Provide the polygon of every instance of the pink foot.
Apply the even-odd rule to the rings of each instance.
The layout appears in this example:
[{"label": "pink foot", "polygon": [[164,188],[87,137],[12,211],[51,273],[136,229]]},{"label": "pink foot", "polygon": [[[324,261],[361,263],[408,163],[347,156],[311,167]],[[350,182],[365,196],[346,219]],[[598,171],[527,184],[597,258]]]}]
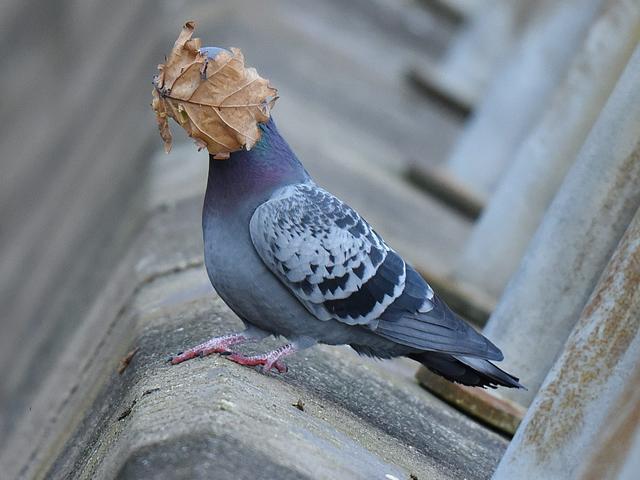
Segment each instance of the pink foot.
[{"label": "pink foot", "polygon": [[293,344],[287,344],[273,351],[261,355],[251,356],[246,356],[242,354],[234,352],[227,356],[228,359],[241,365],[252,366],[262,365],[263,367],[262,371],[265,373],[269,372],[274,368],[280,373],[285,373],[288,369],[286,365],[280,360],[284,357],[293,353],[297,350]]},{"label": "pink foot", "polygon": [[212,338],[206,342],[189,349],[171,358],[170,363],[175,365],[198,356],[206,356],[215,353],[227,352],[230,346],[246,342],[249,338],[242,334],[229,334],[222,336]]}]

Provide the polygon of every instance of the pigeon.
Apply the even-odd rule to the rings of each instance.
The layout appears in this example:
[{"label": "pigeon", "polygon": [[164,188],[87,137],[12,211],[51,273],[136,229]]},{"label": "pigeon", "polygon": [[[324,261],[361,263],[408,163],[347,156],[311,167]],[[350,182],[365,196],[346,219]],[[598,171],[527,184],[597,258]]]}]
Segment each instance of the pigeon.
[{"label": "pigeon", "polygon": [[[172,365],[197,357],[219,352],[240,365],[261,366],[263,372],[287,372],[284,357],[318,344],[349,345],[359,354],[382,359],[405,356],[418,361],[435,373],[451,381],[470,386],[523,388],[518,379],[491,363],[503,359],[503,354],[497,347],[453,312],[413,267],[406,262],[354,209],[315,183],[278,130],[272,115],[267,122],[259,124],[261,138],[252,149],[233,152],[227,160],[217,160],[210,154],[208,181],[204,202],[202,220],[206,271],[216,292],[245,325],[245,330],[216,337],[170,358]],[[270,335],[287,338],[288,343],[268,353],[250,356],[233,351],[231,347],[250,341],[259,341]]]}]

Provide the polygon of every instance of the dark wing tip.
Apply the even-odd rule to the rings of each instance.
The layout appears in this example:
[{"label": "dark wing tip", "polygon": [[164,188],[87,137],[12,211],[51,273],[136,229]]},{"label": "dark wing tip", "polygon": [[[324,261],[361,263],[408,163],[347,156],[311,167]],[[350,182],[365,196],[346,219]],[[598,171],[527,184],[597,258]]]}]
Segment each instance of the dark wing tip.
[{"label": "dark wing tip", "polygon": [[519,383],[519,378],[501,369],[489,361],[484,359],[465,356],[454,356],[454,358],[466,366],[471,368],[484,380],[499,386],[510,388],[527,389],[523,385]]}]

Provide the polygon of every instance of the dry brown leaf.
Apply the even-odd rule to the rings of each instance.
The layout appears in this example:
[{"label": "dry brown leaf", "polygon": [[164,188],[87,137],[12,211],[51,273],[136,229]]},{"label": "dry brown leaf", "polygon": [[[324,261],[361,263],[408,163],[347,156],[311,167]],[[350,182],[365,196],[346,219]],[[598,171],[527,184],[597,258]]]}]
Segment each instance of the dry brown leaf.
[{"label": "dry brown leaf", "polygon": [[120,375],[125,371],[138,351],[139,351],[140,347],[137,347],[127,353],[127,355],[120,360],[120,364],[117,370]]},{"label": "dry brown leaf", "polygon": [[154,86],[152,107],[155,112],[161,136],[167,153],[171,150],[172,138],[168,121],[169,116],[182,126],[190,137],[194,138],[199,149],[206,148],[216,158],[228,158],[229,153],[243,149],[249,150],[260,138],[259,123],[268,121],[271,109],[277,98],[277,90],[269,85],[268,80],[260,77],[254,68],[245,68],[243,55],[239,49],[221,50],[213,60],[200,51],[201,43],[199,38],[192,38],[196,23],[190,20],[183,27],[165,64],[158,65],[159,72],[154,79]]}]

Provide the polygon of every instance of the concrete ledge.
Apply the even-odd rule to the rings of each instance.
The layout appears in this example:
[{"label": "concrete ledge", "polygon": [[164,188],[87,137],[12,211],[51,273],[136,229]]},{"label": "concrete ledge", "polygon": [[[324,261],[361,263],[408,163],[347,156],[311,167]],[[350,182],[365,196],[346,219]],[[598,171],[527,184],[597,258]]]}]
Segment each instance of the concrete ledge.
[{"label": "concrete ledge", "polygon": [[465,91],[464,86],[449,76],[439,68],[436,62],[423,61],[422,64],[410,67],[407,73],[407,79],[412,86],[432,99],[443,105],[451,111],[462,118],[468,117],[472,111],[476,102],[471,92]]},{"label": "concrete ledge", "polygon": [[441,168],[436,168],[426,169],[414,164],[409,166],[405,174],[406,179],[418,187],[469,218],[474,220],[479,217],[488,199],[480,197],[466,188],[449,175]]},{"label": "concrete ledge", "polygon": [[514,434],[526,413],[525,409],[515,403],[491,394],[489,390],[475,388],[449,382],[434,374],[424,367],[420,367],[416,375],[421,385],[440,398],[464,412],[486,424],[510,436]]}]

